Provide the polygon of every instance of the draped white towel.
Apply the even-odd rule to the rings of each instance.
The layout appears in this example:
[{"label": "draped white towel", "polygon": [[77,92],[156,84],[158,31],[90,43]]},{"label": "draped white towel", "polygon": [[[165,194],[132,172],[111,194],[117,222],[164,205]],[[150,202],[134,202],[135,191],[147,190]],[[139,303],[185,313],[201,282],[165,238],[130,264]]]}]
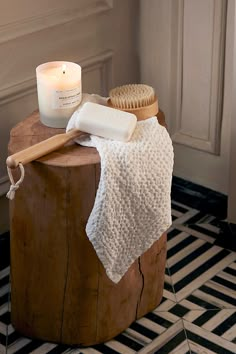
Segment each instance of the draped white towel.
[{"label": "draped white towel", "polygon": [[[80,145],[95,147],[99,152],[101,160],[101,175],[94,205],[86,226],[86,233],[105,269],[108,276],[113,282],[117,283],[135,260],[145,252],[171,225],[171,201],[170,197],[173,166],[173,149],[172,142],[166,129],[158,123],[156,116],[138,123],[131,140],[127,143],[105,139],[96,136],[92,136],[76,140]],[[68,124],[67,131],[74,127],[78,112],[75,112]],[[101,98],[100,103],[104,103],[104,99]],[[98,96],[95,102],[99,102]]]}]

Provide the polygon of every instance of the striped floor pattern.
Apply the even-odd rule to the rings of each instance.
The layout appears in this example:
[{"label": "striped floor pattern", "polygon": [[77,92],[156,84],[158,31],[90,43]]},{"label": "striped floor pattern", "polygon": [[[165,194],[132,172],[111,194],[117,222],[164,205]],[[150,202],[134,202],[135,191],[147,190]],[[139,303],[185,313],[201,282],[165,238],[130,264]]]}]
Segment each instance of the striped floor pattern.
[{"label": "striped floor pattern", "polygon": [[165,354],[169,353],[176,354],[198,353],[203,354],[217,353],[224,354],[236,354],[236,253],[227,249],[217,246],[215,242],[219,232],[217,218],[212,215],[204,214],[199,210],[192,208],[177,201],[172,201],[173,224],[168,233],[168,241],[167,264],[165,275],[165,287],[162,302],[156,309],[134,323],[125,331],[109,342],[87,348],[76,348],[33,340],[23,337],[13,329],[10,318],[10,304],[9,295],[10,291],[9,276],[10,266],[0,269],[0,354],[55,354],[59,353],[90,354],[129,354],[138,353],[143,354],[156,353]]}]

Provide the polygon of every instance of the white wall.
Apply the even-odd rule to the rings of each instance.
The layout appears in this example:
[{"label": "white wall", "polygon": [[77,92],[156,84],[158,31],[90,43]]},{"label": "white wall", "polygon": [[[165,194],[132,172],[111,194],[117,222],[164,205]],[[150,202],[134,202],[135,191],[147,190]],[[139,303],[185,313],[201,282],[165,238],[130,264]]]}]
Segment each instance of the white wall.
[{"label": "white wall", "polygon": [[227,218],[229,222],[236,223],[236,190],[235,186],[236,176],[236,98],[236,37],[236,5],[235,0],[228,0],[229,12],[229,32],[228,34],[231,39],[232,46],[231,47],[232,52],[229,58],[232,62],[232,69],[229,74],[232,79],[232,83],[230,99],[231,115],[230,147],[229,168],[229,178],[228,201],[228,214]]},{"label": "white wall", "polygon": [[170,133],[174,144],[175,158],[174,174],[183,178],[227,194],[228,190],[229,157],[230,115],[231,80],[232,64],[229,57],[232,44],[228,35],[227,0],[141,0],[140,14],[141,52],[141,80],[148,82],[155,87],[159,101],[160,107],[164,110]]},{"label": "white wall", "polygon": [[172,0],[141,0],[140,5],[140,24],[139,28],[140,34],[140,58],[141,80],[143,83],[147,83],[155,88],[158,98],[160,107],[165,113],[167,123],[170,127],[171,109],[170,103],[171,85],[171,51],[172,19],[171,15],[172,7]]},{"label": "white wall", "polygon": [[[0,138],[0,196],[6,193],[8,185],[8,181],[5,164],[10,129],[37,108],[35,69],[39,64],[49,61],[62,60],[77,62],[82,65],[82,72],[83,92],[99,93],[107,96],[109,88],[122,84],[139,81],[137,42],[138,8],[136,0],[69,0],[65,1],[59,0],[42,0],[38,2],[27,0],[9,0],[1,3],[0,8]],[[7,227],[7,221],[1,209],[5,208],[6,201],[3,195],[0,207],[0,232]]]}]

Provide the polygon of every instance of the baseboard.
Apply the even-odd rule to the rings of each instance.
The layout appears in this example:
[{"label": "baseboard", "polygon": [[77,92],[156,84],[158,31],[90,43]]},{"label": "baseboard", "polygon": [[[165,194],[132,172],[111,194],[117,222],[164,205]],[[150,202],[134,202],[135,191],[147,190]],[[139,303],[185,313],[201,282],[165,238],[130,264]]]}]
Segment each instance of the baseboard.
[{"label": "baseboard", "polygon": [[0,178],[0,197],[6,194],[9,189],[9,187],[10,185],[8,176],[7,175]]},{"label": "baseboard", "polygon": [[6,268],[10,263],[10,236],[8,231],[7,233],[1,234],[0,235],[0,270]]},{"label": "baseboard", "polygon": [[9,200],[3,195],[4,196],[0,196],[0,235],[6,233],[8,230],[9,232]]}]

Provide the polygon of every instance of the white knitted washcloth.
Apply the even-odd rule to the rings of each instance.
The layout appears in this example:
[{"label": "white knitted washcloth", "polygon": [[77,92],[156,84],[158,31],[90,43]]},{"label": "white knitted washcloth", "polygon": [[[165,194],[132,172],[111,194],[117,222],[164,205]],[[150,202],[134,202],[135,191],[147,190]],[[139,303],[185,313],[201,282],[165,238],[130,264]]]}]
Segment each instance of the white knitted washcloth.
[{"label": "white knitted washcloth", "polygon": [[[171,140],[165,128],[158,123],[156,116],[138,123],[131,140],[126,143],[102,138],[93,135],[84,139],[77,139],[78,143],[85,146],[97,147],[101,160],[101,175],[94,205],[86,226],[86,233],[105,269],[108,276],[113,282],[117,283],[135,260],[145,252],[171,225],[171,202],[170,198],[173,163],[173,149]],[[74,127],[77,113],[74,113],[68,125],[67,131]]]}]

